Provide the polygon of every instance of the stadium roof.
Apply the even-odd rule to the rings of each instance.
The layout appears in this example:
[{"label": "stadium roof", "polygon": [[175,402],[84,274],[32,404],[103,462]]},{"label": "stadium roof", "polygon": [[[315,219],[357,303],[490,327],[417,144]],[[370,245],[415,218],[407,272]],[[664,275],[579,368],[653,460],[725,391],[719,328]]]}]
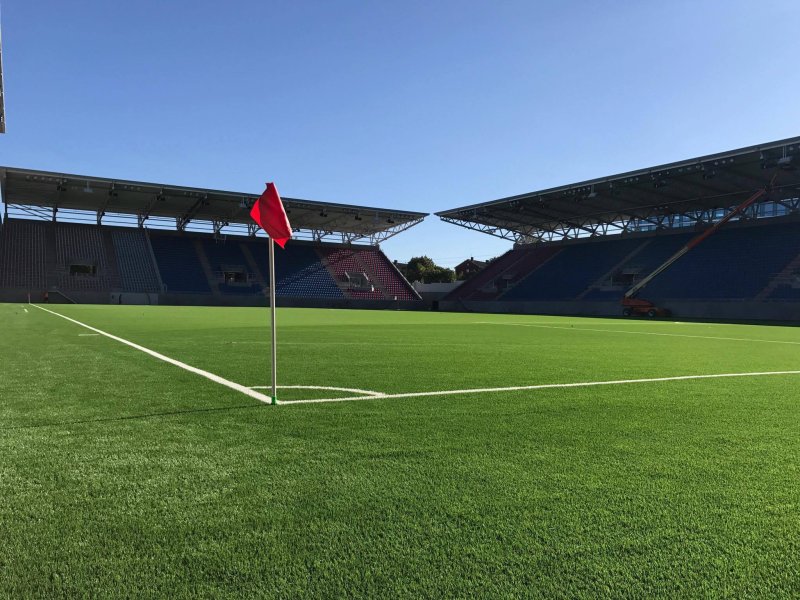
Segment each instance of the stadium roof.
[{"label": "stadium roof", "polygon": [[798,198],[800,193],[800,141],[798,137],[711,155],[538,191],[436,213],[442,220],[520,243],[524,243],[684,226],[717,220],[726,210],[739,204],[754,192],[767,186],[775,175],[771,191],[744,218],[762,215],[765,203],[777,203],[785,208],[782,214],[799,211]]},{"label": "stadium roof", "polygon": [[[120,217],[135,218],[139,225],[158,222],[182,229],[191,224],[203,224],[216,232],[240,228],[254,234],[255,229],[248,212],[259,194],[215,190],[14,168],[0,167],[0,188],[7,207],[42,218],[50,218],[65,211],[77,211],[110,224],[121,221]],[[344,241],[369,240],[374,243],[380,242],[422,221],[426,213],[322,202],[284,197],[283,201],[294,231],[316,240],[339,236]]]}]

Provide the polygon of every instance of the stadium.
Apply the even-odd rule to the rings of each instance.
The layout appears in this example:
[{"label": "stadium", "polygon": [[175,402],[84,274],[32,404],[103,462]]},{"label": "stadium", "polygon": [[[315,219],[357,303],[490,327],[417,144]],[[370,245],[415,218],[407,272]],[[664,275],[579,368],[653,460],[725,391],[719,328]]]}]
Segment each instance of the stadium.
[{"label": "stadium", "polygon": [[[119,178],[96,157],[67,172],[43,168],[81,163],[80,153],[51,152],[42,138],[59,147],[57,133],[30,141],[41,164],[4,152],[0,169],[0,540],[0,597],[219,598],[589,598],[800,597],[798,383],[800,375],[800,136],[757,144],[684,159],[507,197],[503,175],[485,176],[493,192],[477,202],[433,185],[424,202],[403,201],[414,185],[368,203],[328,185],[329,193],[277,197],[292,237],[279,249],[252,216],[268,192],[228,190],[198,165],[183,171],[169,141],[138,153],[116,140],[89,139],[135,174]],[[475,268],[464,280],[426,284],[410,279],[394,243],[407,238],[416,258],[442,242]],[[301,175],[311,181],[332,156],[347,155],[345,136],[333,136],[335,152],[316,162],[303,146]],[[571,155],[537,150],[530,178]],[[369,129],[369,111],[359,110],[357,120],[383,146],[403,145],[400,124],[389,141]],[[445,174],[447,160],[432,161],[415,136],[405,151]],[[0,69],[0,133],[14,136],[14,112],[8,121]],[[231,122],[258,127],[252,116],[225,115],[216,135]],[[237,156],[280,157],[281,152],[250,147]],[[346,101],[355,103],[380,88],[363,85]],[[196,18],[180,13],[170,32],[182,39],[183,20]],[[312,32],[306,14],[291,32]],[[303,89],[333,99],[324,86]],[[180,75],[174,66],[159,86]],[[309,125],[315,143],[326,135]],[[625,164],[617,155],[601,164]]]},{"label": "stadium", "polygon": [[[434,305],[440,310],[601,316],[632,315],[631,307],[620,303],[625,293],[662,267],[640,290],[652,298],[638,313],[654,316],[660,311],[685,318],[792,321],[799,319],[800,283],[800,138],[793,138],[436,213],[444,221],[516,242],[513,248]],[[248,212],[256,197],[239,193],[35,171],[5,167],[0,169],[5,211],[2,239],[2,298],[7,301],[42,299],[88,303],[252,306],[264,303],[269,283],[264,250]],[[421,222],[427,214],[286,198],[286,205],[297,240],[278,263],[276,293],[283,306],[422,309],[421,297],[380,249],[379,243]],[[671,262],[672,258],[695,239],[699,242]]]},{"label": "stadium", "polygon": [[[792,138],[440,212],[443,221],[513,241],[514,247],[436,303],[423,304],[421,296],[380,249],[380,243],[420,223],[427,214],[286,198],[296,240],[278,263],[276,293],[283,306],[420,309],[434,307],[440,310],[598,316],[674,315],[680,317],[748,321],[797,321],[800,296],[800,138]],[[2,299],[9,301],[40,300],[91,303],[254,306],[264,303],[269,285],[264,246],[248,213],[256,199],[249,194],[36,171],[5,167],[0,169],[5,211],[2,239]],[[653,300],[619,301],[645,293]]]},{"label": "stadium", "polygon": [[[4,588],[10,595],[109,590],[118,577],[135,594],[166,593],[166,581],[179,580],[178,595],[254,590],[279,594],[382,594],[395,585],[363,569],[377,568],[408,583],[422,576],[411,592],[501,593],[530,585],[533,572],[544,589],[589,593],[596,578],[643,592],[692,590],[719,571],[717,552],[732,552],[756,574],[733,571],[724,584],[740,590],[797,585],[792,571],[773,572],[787,548],[765,531],[790,525],[796,493],[782,423],[794,417],[797,344],[795,329],[679,322],[658,317],[628,321],[484,313],[621,314],[623,293],[696,236],[726,223],[644,289],[648,297],[682,317],[786,321],[797,318],[798,262],[797,175],[792,162],[800,140],[793,139],[440,213],[441,219],[516,240],[516,246],[438,303],[439,313],[423,300],[376,244],[422,221],[424,214],[285,198],[294,238],[276,260],[276,293],[279,300],[278,414],[258,410],[270,401],[268,352],[266,241],[246,215],[255,198],[246,194],[3,167],[5,213],[0,240],[0,275],[7,346],[3,381],[6,485]],[[30,510],[60,515],[59,542],[48,518],[20,526]],[[766,485],[779,504],[768,514],[757,508]],[[600,544],[584,562],[572,556],[583,543]],[[415,530],[424,522],[457,528],[433,533]],[[295,577],[314,564],[321,570],[304,584]],[[509,550],[538,540],[548,552]],[[187,558],[184,539],[208,549]],[[460,570],[439,584],[431,579],[456,565]],[[477,557],[465,562],[450,555],[456,547]],[[513,492],[521,488],[539,498],[534,504]],[[64,569],[64,581],[50,580],[52,568]],[[242,563],[236,548],[259,557]],[[275,484],[266,489],[254,487],[264,476]],[[266,562],[283,575],[259,573]],[[128,554],[136,547],[155,563]],[[747,547],[735,542],[743,532],[751,538]],[[703,468],[686,468],[699,454]],[[47,459],[30,461],[31,448]]]}]

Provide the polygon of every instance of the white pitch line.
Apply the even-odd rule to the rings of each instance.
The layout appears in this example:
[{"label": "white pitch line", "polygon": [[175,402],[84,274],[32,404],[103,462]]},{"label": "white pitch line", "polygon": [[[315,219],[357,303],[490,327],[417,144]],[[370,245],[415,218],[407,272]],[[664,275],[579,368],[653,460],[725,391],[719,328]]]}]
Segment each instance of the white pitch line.
[{"label": "white pitch line", "polygon": [[26,313],[30,312],[26,309],[28,308],[23,308],[24,312]]},{"label": "white pitch line", "polygon": [[[359,394],[361,394],[367,397],[385,397],[383,393],[374,391],[355,388],[351,388],[328,386],[298,385],[278,385],[277,389],[301,389],[324,390],[348,392]],[[251,386],[251,389],[271,389],[271,386]]]},{"label": "white pitch line", "polygon": [[269,404],[273,401],[270,397],[244,386],[228,380],[209,372],[197,368],[152,350],[130,341],[106,332],[46,308],[33,304],[34,307],[64,319],[99,334],[143,352],[153,357],[178,367],[222,385],[265,403]]},{"label": "white pitch line", "polygon": [[92,333],[90,334],[78,334],[79,337],[89,337],[97,336],[101,335],[97,333]]},{"label": "white pitch line", "polygon": [[383,399],[392,399],[485,393],[537,390],[546,389],[588,387],[643,383],[665,382],[708,379],[788,375],[800,375],[800,370],[785,371],[713,374],[701,375],[691,375],[667,377],[604,381],[519,386],[436,391],[392,394],[384,394],[379,396],[365,397],[361,396],[355,397],[299,400],[282,402],[283,405],[340,402],[349,401]]},{"label": "white pitch line", "polygon": [[729,341],[737,341],[763,343],[768,343],[794,345],[800,345],[800,341],[771,340],[714,336],[705,336],[685,334],[653,332],[622,330],[603,329],[597,328],[557,326],[525,323],[483,322],[473,322],[473,324],[483,324],[528,327],[564,330],[571,331],[588,331],[606,333],[612,333],[676,337],[703,339]]}]

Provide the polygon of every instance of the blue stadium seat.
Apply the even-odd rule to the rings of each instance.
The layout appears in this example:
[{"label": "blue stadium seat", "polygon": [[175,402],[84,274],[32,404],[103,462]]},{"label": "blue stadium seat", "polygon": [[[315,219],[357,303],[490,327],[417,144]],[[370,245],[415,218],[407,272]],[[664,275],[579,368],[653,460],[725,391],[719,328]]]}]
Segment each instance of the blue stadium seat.
[{"label": "blue stadium seat", "polygon": [[178,292],[189,293],[210,293],[211,290],[194,244],[196,238],[189,236],[177,235],[152,231],[150,237],[152,247],[159,269],[162,281],[170,293]]},{"label": "blue stadium seat", "polygon": [[642,240],[620,239],[585,243],[565,244],[560,252],[501,297],[505,300],[559,300],[574,299],[606,272],[611,269],[638,246],[642,244]]},{"label": "blue stadium seat", "polygon": [[[312,245],[292,241],[282,250],[276,247],[275,266],[277,283],[275,295],[287,297],[342,299],[344,295],[321,260],[320,256]],[[261,272],[264,281],[269,282],[269,273],[267,261],[267,240],[259,238],[242,242],[247,245]]]}]

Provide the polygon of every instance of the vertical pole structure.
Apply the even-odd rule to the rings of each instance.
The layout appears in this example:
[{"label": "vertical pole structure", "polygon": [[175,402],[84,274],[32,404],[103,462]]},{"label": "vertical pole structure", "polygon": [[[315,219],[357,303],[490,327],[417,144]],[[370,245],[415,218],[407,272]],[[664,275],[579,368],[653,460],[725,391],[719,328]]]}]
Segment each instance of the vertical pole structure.
[{"label": "vertical pole structure", "polygon": [[271,321],[271,371],[272,381],[271,396],[273,405],[277,404],[277,393],[276,389],[277,373],[277,354],[276,331],[276,285],[274,255],[274,241],[270,236],[269,241],[269,264]]}]

